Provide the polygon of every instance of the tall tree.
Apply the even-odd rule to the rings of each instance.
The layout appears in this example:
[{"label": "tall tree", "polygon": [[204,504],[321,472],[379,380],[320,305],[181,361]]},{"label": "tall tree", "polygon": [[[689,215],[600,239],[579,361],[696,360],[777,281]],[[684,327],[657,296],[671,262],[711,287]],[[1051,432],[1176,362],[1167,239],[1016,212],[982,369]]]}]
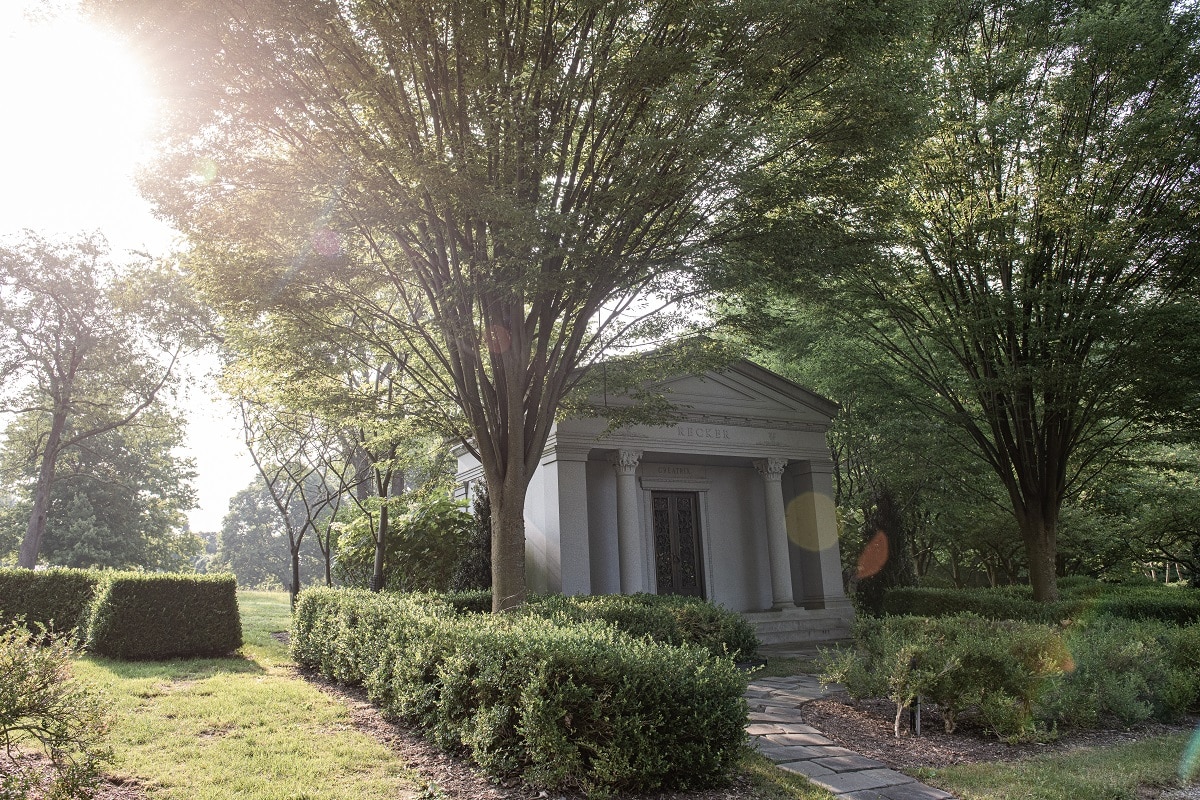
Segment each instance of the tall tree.
[{"label": "tall tree", "polygon": [[[137,421],[88,438],[60,455],[50,496],[46,531],[40,550],[41,558],[51,565],[177,571],[190,569],[194,557],[200,553],[200,542],[188,529],[185,512],[195,505],[194,464],[176,452],[184,441],[184,421],[157,403],[140,415]],[[29,490],[39,471],[41,445],[50,422],[46,416],[22,415],[8,425],[0,458],[0,479],[22,497],[23,520],[4,515],[0,526],[21,524],[14,537],[25,533],[32,497]],[[70,437],[76,429],[93,427],[85,413],[69,418],[65,436]]]},{"label": "tall tree", "polygon": [[[1001,480],[1020,531],[1035,597],[1046,602],[1057,597],[1056,560],[1060,508],[1131,442],[1149,430],[1141,422],[1167,410],[1174,395],[1147,391],[1179,352],[1179,339],[1161,335],[1192,315],[1179,310],[1193,295],[1200,251],[1200,170],[1200,32],[1196,7],[1165,0],[1060,3],[1053,0],[970,0],[934,4],[929,33],[916,45],[928,64],[920,95],[926,107],[923,125],[912,146],[899,153],[892,178],[836,210],[851,254],[837,275],[818,264],[823,305],[873,341],[930,393],[917,401],[967,440]],[[809,266],[776,252],[774,276],[785,270],[815,274]],[[806,204],[792,219],[811,217],[813,204]]]},{"label": "tall tree", "polygon": [[164,326],[164,298],[146,291],[147,285],[164,286],[136,264],[119,271],[110,260],[107,245],[97,235],[68,242],[52,242],[30,233],[0,247],[0,390],[0,410],[19,415],[36,415],[45,422],[33,456],[37,466],[31,494],[30,514],[19,552],[20,567],[35,567],[45,532],[59,457],[65,452],[130,424],[154,404],[171,378],[187,327],[182,319]]},{"label": "tall tree", "polygon": [[[724,231],[714,225],[740,179],[762,162],[788,155],[803,160],[806,146],[848,124],[838,78],[848,52],[862,52],[889,23],[889,5],[851,1],[832,14],[822,7],[779,2],[537,0],[527,3],[486,0],[429,4],[412,0],[156,2],[145,0],[93,0],[148,44],[176,111],[157,178],[148,187],[162,211],[192,238],[198,272],[224,314],[254,315],[269,305],[340,303],[380,322],[414,357],[406,364],[427,397],[460,407],[464,424],[454,432],[481,461],[491,500],[495,610],[518,606],[525,597],[523,504],[561,400],[601,352],[627,328],[638,300],[656,291],[671,297],[682,283],[670,277],[703,256]],[[779,112],[816,119],[805,141],[778,146],[773,125]]]}]

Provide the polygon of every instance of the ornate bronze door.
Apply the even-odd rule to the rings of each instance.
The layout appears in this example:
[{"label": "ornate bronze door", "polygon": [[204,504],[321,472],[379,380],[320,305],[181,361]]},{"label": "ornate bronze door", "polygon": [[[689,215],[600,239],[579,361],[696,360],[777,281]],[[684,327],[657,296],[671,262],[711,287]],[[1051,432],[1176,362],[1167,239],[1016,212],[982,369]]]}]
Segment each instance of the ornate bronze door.
[{"label": "ornate bronze door", "polygon": [[704,597],[698,506],[698,494],[693,492],[652,492],[653,531],[658,594],[672,594]]}]

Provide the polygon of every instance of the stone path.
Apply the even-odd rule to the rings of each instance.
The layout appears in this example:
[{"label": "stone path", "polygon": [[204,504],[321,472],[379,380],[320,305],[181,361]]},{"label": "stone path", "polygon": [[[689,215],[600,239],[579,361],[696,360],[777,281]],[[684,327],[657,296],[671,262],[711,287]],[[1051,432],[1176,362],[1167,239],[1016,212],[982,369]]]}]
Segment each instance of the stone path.
[{"label": "stone path", "polygon": [[770,677],[752,680],[746,692],[750,714],[747,729],[757,750],[778,764],[781,769],[800,774],[844,800],[954,800],[951,794],[919,782],[877,761],[837,745],[815,728],[802,723],[800,709],[803,704],[825,696],[833,690],[824,690],[815,676],[803,675],[792,677]]}]

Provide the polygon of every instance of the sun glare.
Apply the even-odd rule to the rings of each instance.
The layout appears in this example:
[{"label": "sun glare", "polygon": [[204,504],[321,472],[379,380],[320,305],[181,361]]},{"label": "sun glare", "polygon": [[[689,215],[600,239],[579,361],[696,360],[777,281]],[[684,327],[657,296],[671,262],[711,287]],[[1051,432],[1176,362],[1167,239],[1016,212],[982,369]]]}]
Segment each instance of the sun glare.
[{"label": "sun glare", "polygon": [[4,109],[7,124],[0,128],[0,165],[4,171],[0,199],[0,231],[9,232],[28,227],[57,234],[99,229],[115,241],[141,247],[163,238],[163,227],[153,221],[133,182],[134,171],[148,156],[148,137],[155,107],[139,64],[117,36],[89,22],[70,4],[47,10],[49,3],[27,0],[10,5],[6,0],[0,16],[0,108]]}]

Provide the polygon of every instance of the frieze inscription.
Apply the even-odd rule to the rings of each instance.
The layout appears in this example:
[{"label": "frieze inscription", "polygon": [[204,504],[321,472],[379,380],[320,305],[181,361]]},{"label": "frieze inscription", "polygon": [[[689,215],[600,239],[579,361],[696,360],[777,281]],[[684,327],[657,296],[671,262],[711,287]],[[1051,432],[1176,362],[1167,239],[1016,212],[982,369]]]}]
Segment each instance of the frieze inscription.
[{"label": "frieze inscription", "polygon": [[687,425],[678,427],[677,431],[679,438],[687,438],[717,440],[730,440],[730,431],[717,427]]}]

